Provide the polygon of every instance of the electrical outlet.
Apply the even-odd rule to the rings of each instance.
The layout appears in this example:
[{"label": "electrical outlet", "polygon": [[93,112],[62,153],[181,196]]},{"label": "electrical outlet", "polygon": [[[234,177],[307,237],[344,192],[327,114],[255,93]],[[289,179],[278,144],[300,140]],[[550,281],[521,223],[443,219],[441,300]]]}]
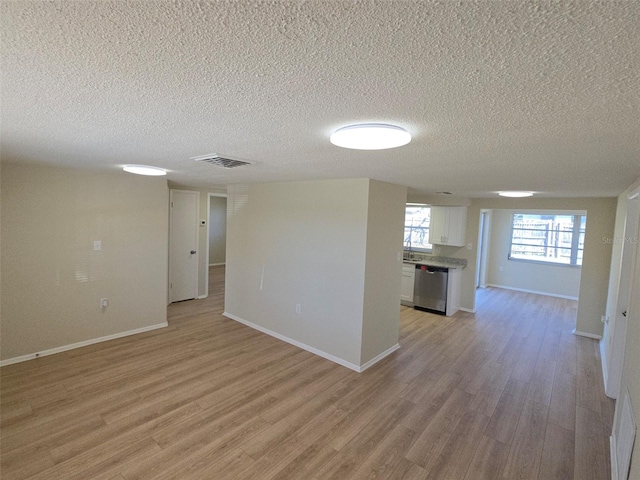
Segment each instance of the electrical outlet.
[{"label": "electrical outlet", "polygon": [[300,304],[296,304],[295,306],[295,310],[296,314],[300,314],[301,312],[301,306]]},{"label": "electrical outlet", "polygon": [[100,307],[103,309],[107,308],[109,305],[109,300],[106,298],[104,298],[100,300]]},{"label": "electrical outlet", "polygon": [[499,271],[501,272],[505,271],[504,270],[503,266],[499,266]]}]

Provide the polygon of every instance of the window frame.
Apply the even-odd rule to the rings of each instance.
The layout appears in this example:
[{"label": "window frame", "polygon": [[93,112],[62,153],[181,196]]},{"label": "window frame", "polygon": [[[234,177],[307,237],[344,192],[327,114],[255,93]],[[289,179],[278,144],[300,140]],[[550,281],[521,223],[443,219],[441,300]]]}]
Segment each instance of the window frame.
[{"label": "window frame", "polygon": [[[583,257],[579,259],[581,263],[577,263],[580,249],[584,253],[584,248],[580,248],[580,235],[584,234],[586,238],[587,212],[582,210],[560,211],[530,210],[515,210],[511,211],[509,245],[507,259],[511,261],[571,268],[582,268]],[[556,262],[545,260],[538,260],[534,258],[520,258],[512,256],[513,246],[514,222],[516,215],[565,216],[573,216],[573,222],[570,252],[569,263]],[[568,250],[568,247],[554,247],[558,249]],[[582,218],[584,218],[584,233],[582,230]]]},{"label": "window frame", "polygon": [[[411,230],[415,229],[426,230],[426,238],[430,241],[431,217],[431,204],[405,203],[405,215],[404,228],[403,232],[408,228]],[[424,227],[409,225],[407,225],[407,209],[412,207],[429,208],[429,227]],[[431,246],[426,248],[418,247],[414,246],[416,245],[407,244],[403,233],[403,250],[408,251],[423,253],[433,253],[433,243],[426,243]],[[408,237],[411,238],[411,231]]]}]

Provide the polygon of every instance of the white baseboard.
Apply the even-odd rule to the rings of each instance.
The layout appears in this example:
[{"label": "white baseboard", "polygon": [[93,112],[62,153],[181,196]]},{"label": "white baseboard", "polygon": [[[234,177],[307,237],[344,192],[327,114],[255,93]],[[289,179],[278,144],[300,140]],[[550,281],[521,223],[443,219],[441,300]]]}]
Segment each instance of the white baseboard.
[{"label": "white baseboard", "polygon": [[610,438],[610,453],[611,475],[611,480],[619,480],[619,475],[617,469],[616,441],[613,435]]},{"label": "white baseboard", "polygon": [[571,332],[575,335],[593,339],[599,340],[603,339],[601,335],[592,334],[587,332],[585,332],[579,331],[575,329]]},{"label": "white baseboard", "polygon": [[51,355],[107,341],[150,331],[168,326],[168,322],[164,322],[159,324],[149,326],[92,339],[46,350],[8,359],[0,361],[0,367],[35,359],[37,358]]},{"label": "white baseboard", "polygon": [[465,312],[474,314],[478,311],[475,309],[470,309],[462,307],[460,307],[459,310]]},{"label": "white baseboard", "polygon": [[510,290],[540,295],[566,299],[573,300],[578,300],[578,297],[557,294],[546,292],[524,289],[508,286],[496,284],[487,284],[488,287],[492,287]]},{"label": "white baseboard", "polygon": [[225,311],[222,315],[232,320],[236,321],[261,332],[271,336],[321,357],[360,373],[381,360],[399,348],[399,343],[392,347],[361,366],[352,363],[323,351],[293,339],[251,322]]},{"label": "white baseboard", "polygon": [[208,295],[201,295],[197,297],[195,298],[197,299],[203,299],[208,298]]},{"label": "white baseboard", "polygon": [[616,397],[611,395],[611,392],[607,391],[608,379],[608,361],[605,350],[604,340],[602,339],[599,343],[599,347],[600,353],[601,363],[603,379],[605,394],[610,398],[616,399]]},{"label": "white baseboard", "polygon": [[224,262],[220,263],[211,263],[210,262],[209,267],[214,266],[219,266],[226,265],[226,263]]},{"label": "white baseboard", "polygon": [[367,362],[366,362],[359,368],[358,372],[360,373],[377,363],[386,357],[400,348],[400,344],[395,344],[395,345],[386,350]]}]

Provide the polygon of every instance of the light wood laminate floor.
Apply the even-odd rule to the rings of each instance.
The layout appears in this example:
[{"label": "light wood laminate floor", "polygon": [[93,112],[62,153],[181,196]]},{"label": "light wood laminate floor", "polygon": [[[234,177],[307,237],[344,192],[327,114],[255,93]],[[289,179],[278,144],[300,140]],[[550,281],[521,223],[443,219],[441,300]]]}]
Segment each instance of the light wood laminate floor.
[{"label": "light wood laminate floor", "polygon": [[447,318],[401,307],[400,349],[361,375],[221,316],[223,309],[224,267],[211,267],[210,298],[174,304],[168,308],[170,327],[1,368],[1,479],[263,479],[493,479],[609,479],[610,473],[608,443],[614,405],[603,393],[598,343],[594,340],[573,336],[577,302],[497,289],[479,290],[478,312]]}]

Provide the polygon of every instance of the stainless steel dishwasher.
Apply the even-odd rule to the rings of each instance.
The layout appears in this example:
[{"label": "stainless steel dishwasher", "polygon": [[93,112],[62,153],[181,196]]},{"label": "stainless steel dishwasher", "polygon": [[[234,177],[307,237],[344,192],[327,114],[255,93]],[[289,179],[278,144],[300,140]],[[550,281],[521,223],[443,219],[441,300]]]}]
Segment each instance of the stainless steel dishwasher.
[{"label": "stainless steel dishwasher", "polygon": [[414,308],[439,314],[446,315],[446,310],[447,289],[448,277],[448,268],[430,266],[417,264],[415,267],[414,292]]}]

